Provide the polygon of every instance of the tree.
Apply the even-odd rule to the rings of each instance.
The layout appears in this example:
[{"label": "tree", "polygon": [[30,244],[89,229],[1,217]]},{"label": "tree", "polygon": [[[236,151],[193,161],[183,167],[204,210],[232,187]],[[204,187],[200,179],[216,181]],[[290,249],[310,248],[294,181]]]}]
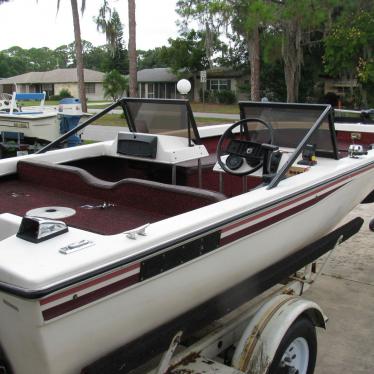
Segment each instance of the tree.
[{"label": "tree", "polygon": [[[20,47],[15,46],[0,52],[0,77],[6,77],[13,76],[33,71],[43,71],[61,68],[69,68],[76,67],[75,42],[60,46],[54,50],[45,47],[39,48],[24,49]],[[108,50],[107,46],[94,47],[89,41],[82,40],[84,66],[87,68],[104,72],[113,70],[114,63]]]},{"label": "tree", "polygon": [[282,1],[277,1],[278,6],[276,14],[277,18],[276,26],[281,35],[282,45],[282,56],[284,64],[284,73],[287,90],[287,102],[297,102],[299,97],[299,88],[301,77],[301,69],[303,62],[304,49],[310,41],[313,34],[318,30],[323,36],[324,27],[328,26],[331,15],[337,2],[336,0],[286,0]]},{"label": "tree", "polygon": [[138,59],[137,64],[139,70],[146,69],[161,67],[169,67],[169,62],[165,60],[164,56],[166,56],[168,48],[165,46],[161,47],[157,47],[154,49],[145,51],[143,50],[137,50]]},{"label": "tree", "polygon": [[[35,68],[36,72],[39,64],[31,59],[29,55],[29,50],[22,49],[22,47],[14,46],[6,50],[2,51],[3,56],[7,56],[8,71],[10,75],[16,75],[25,73],[34,69]],[[6,74],[1,76],[7,76]]]},{"label": "tree", "polygon": [[10,48],[2,51],[3,66],[7,65],[6,73],[1,73],[0,76],[4,77],[21,74],[32,71],[42,71],[51,70],[59,67],[59,62],[58,55],[52,50],[46,47],[40,48],[23,49],[22,47],[14,46]]},{"label": "tree", "polygon": [[4,77],[3,78],[21,74],[27,72],[25,61],[17,58],[9,57],[4,51],[0,51],[0,77]]},{"label": "tree", "polygon": [[58,68],[69,68],[67,67],[75,66],[76,62],[75,53],[75,46],[74,42],[67,45],[62,45],[56,48],[54,51]]},{"label": "tree", "polygon": [[108,48],[111,60],[109,63],[109,70],[115,69],[124,74],[128,73],[128,57],[127,52],[124,47],[123,36],[123,27],[118,13],[115,8],[112,10],[109,6],[107,0],[104,0],[101,8],[100,8],[98,17],[94,18],[98,31],[105,33]]},{"label": "tree", "polygon": [[216,33],[223,25],[226,30],[238,35],[240,38],[244,39],[248,53],[248,60],[250,67],[251,93],[251,100],[260,100],[260,33],[262,29],[272,17],[273,4],[271,2],[262,0],[218,0],[214,1],[206,0],[179,0],[177,3],[177,12],[188,20],[188,16],[198,20],[203,27],[208,31],[215,30]]},{"label": "tree", "polygon": [[129,53],[129,92],[131,97],[137,97],[137,64],[136,41],[136,21],[135,14],[136,16],[135,7],[135,0],[128,0],[128,6],[129,28],[129,49],[128,47]]},{"label": "tree", "polygon": [[209,68],[210,63],[206,55],[205,42],[203,32],[197,32],[192,30],[181,35],[182,37],[174,39],[169,39],[170,47],[163,50],[162,57],[163,60],[168,63],[168,67],[170,67],[175,74],[182,70],[186,72],[192,72],[192,73]]},{"label": "tree", "polygon": [[[73,17],[74,32],[75,42],[75,50],[77,65],[77,72],[78,84],[79,96],[82,106],[82,111],[87,113],[87,104],[85,92],[84,75],[84,68],[83,59],[82,44],[80,28],[79,15],[78,11],[77,0],[71,0],[72,13]],[[81,11],[83,15],[85,7],[86,0],[81,0]],[[57,11],[60,5],[60,0],[57,0]]]},{"label": "tree", "polygon": [[105,75],[103,83],[105,97],[109,97],[113,99],[113,101],[115,101],[119,99],[123,94],[123,92],[128,90],[128,79],[124,76],[120,74],[117,70],[113,70],[111,71]]},{"label": "tree", "polygon": [[102,45],[104,46],[93,47],[88,51],[84,54],[84,64],[86,68],[95,70],[103,72],[107,72],[113,69],[113,62],[110,54],[106,45]]},{"label": "tree", "polygon": [[356,106],[362,106],[367,107],[369,103],[373,106],[374,95],[368,97],[367,95],[374,91],[374,58],[373,54],[374,38],[374,3],[366,1],[359,1],[351,6],[347,6],[335,23],[330,34],[326,38],[324,59],[325,67],[325,71],[333,77],[346,78],[351,80],[356,79],[359,85],[360,93],[360,97],[355,99]]}]

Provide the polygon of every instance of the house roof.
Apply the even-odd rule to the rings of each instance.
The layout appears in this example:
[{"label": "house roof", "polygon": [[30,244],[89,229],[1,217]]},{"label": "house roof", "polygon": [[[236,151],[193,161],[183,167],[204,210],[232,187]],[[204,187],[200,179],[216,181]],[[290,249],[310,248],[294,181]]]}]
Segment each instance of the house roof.
[{"label": "house roof", "polygon": [[[56,69],[51,71],[41,72],[31,72],[7,78],[1,80],[1,84],[29,84],[36,83],[40,84],[47,83],[69,83],[78,81],[77,76],[77,68],[71,68],[69,69]],[[84,77],[86,83],[93,82],[103,82],[105,74],[100,72],[88,69],[84,69]]]},{"label": "house roof", "polygon": [[139,82],[177,82],[178,80],[177,75],[173,74],[169,68],[153,68],[151,69],[145,69],[138,71],[137,76],[138,83]]}]

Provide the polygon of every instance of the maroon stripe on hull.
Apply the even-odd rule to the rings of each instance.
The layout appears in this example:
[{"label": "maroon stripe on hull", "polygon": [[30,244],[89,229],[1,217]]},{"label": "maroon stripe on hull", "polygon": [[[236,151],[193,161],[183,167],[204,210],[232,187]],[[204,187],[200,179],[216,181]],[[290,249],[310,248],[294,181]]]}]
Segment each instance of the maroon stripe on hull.
[{"label": "maroon stripe on hull", "polygon": [[129,277],[94,291],[51,308],[43,311],[42,314],[45,321],[49,320],[93,302],[97,300],[121,290],[139,282],[139,273]]},{"label": "maroon stripe on hull", "polygon": [[282,220],[299,212],[313,205],[322,200],[329,195],[337,190],[343,186],[340,186],[328,192],[308,201],[288,210],[274,216],[268,219],[253,225],[253,226],[248,227],[222,239],[221,240],[220,245],[225,245],[237,240],[248,235],[250,235],[264,228]]},{"label": "maroon stripe on hull", "polygon": [[65,291],[55,294],[41,300],[40,301],[40,305],[44,305],[50,303],[59,299],[65,297],[83,290],[87,288],[108,280],[117,276],[124,274],[140,267],[139,263],[136,263],[128,267],[121,269],[105,275],[99,278],[94,279],[77,286],[69,289]]}]

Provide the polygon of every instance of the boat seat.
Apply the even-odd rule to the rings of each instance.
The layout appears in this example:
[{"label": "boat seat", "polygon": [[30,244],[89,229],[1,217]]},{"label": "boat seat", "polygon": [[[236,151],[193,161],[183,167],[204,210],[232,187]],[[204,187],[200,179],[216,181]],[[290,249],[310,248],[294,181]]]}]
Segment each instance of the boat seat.
[{"label": "boat seat", "polygon": [[90,197],[104,201],[139,209],[164,212],[168,215],[175,215],[220,201],[227,198],[222,194],[197,188],[166,184],[152,181],[133,178],[129,178],[123,179],[117,182],[108,182],[95,177],[86,171],[77,167],[64,165],[54,164],[42,161],[32,161],[19,161],[17,165],[18,180],[39,185],[51,189],[55,189],[77,195],[83,195],[85,198]]}]

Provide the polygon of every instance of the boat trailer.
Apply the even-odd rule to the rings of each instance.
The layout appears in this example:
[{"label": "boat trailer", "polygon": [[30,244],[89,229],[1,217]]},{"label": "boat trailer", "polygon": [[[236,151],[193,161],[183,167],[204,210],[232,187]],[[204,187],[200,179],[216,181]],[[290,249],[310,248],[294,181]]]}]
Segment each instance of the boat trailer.
[{"label": "boat trailer", "polygon": [[[234,308],[209,324],[193,332],[180,330],[176,331],[169,340],[168,347],[164,352],[155,357],[137,356],[137,364],[126,356],[131,352],[124,347],[98,360],[82,370],[82,374],[110,373],[153,374],[200,374],[204,373],[237,374],[251,373],[256,374],[311,374],[314,370],[317,352],[316,327],[326,328],[327,318],[318,304],[301,297],[316,281],[324,269],[335,249],[343,242],[358,232],[364,222],[362,218],[358,217],[336,229],[317,241],[297,252],[297,254],[278,263],[267,270],[272,275],[267,284],[267,289],[260,292],[252,299]],[[147,348],[147,335],[137,341]],[[159,334],[159,344],[161,347],[166,337]],[[154,349],[148,351],[153,353]]]}]

